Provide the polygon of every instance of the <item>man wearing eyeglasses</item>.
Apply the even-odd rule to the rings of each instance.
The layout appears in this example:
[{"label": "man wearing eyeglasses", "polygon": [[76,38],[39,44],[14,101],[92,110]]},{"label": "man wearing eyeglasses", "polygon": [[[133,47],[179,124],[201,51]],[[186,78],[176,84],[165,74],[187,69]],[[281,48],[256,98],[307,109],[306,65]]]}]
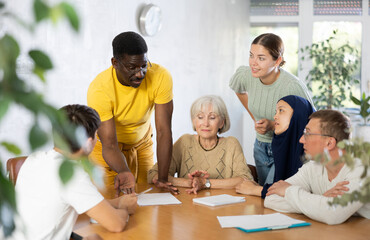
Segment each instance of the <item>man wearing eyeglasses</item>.
[{"label": "man wearing eyeglasses", "polygon": [[157,156],[159,169],[159,178],[155,186],[167,189],[177,194],[177,190],[168,181],[168,172],[172,150],[172,137],[171,124],[173,108],[172,78],[169,72],[163,67],[157,64],[151,64],[147,56],[147,46],[145,40],[138,34],[134,32],[123,32],[115,37],[112,43],[113,49],[112,66],[98,75],[89,86],[87,97],[88,105],[93,108],[99,113],[102,123],[98,130],[99,139],[91,155],[91,159],[105,170],[104,182],[106,187],[102,192],[105,197],[111,198],[120,194],[120,192],[127,193],[134,192],[135,183],[147,182],[147,171],[153,166],[153,159],[151,117],[154,110],[157,139]]},{"label": "man wearing eyeglasses", "polygon": [[[363,217],[370,218],[370,204],[366,204],[356,201],[345,206],[330,207],[328,203],[332,200],[332,197],[340,196],[346,192],[352,192],[360,188],[361,178],[364,168],[359,159],[357,159],[353,170],[343,163],[335,162],[340,158],[342,151],[337,147],[337,143],[345,139],[349,139],[350,131],[350,123],[347,117],[335,110],[321,110],[312,114],[300,141],[304,146],[305,155],[311,159],[318,156],[321,157],[321,163],[310,161],[302,166],[296,174],[284,181],[280,181],[273,184],[268,190],[267,196],[264,203],[265,207],[283,212],[302,213],[315,220],[329,224],[339,224],[345,221],[356,212]],[[324,163],[326,155],[330,160]]]}]

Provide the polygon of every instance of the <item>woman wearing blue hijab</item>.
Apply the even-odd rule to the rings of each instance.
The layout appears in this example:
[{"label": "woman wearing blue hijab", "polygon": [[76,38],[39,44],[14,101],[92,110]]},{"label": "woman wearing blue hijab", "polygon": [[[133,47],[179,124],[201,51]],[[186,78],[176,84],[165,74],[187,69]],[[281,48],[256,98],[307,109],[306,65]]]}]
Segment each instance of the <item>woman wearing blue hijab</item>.
[{"label": "woman wearing blue hijab", "polygon": [[[275,168],[274,183],[280,180],[284,180],[295,174],[302,165],[301,157],[304,153],[303,146],[299,141],[299,139],[302,135],[304,129],[308,122],[308,117],[315,111],[309,101],[299,96],[290,95],[282,98],[278,101],[276,108],[276,113],[274,117],[275,123],[275,128],[272,143],[272,148]],[[243,194],[260,196],[264,199],[268,189],[272,184],[267,184],[261,186],[254,182],[249,180],[245,180],[236,187],[236,191]]]}]

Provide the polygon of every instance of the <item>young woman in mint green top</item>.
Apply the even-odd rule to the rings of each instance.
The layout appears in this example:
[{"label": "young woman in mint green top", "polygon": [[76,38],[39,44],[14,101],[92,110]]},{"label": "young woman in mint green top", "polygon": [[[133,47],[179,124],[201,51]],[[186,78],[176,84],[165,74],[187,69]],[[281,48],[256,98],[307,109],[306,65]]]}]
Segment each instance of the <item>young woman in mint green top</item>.
[{"label": "young woman in mint green top", "polygon": [[274,164],[271,147],[273,132],[275,125],[273,118],[275,114],[275,106],[279,99],[288,95],[294,95],[302,97],[312,102],[305,84],[293,75],[281,68],[285,62],[283,58],[284,46],[280,37],[271,33],[266,33],[255,38],[251,45],[249,61],[249,66],[240,66],[232,77],[229,84],[230,88],[234,90],[239,99],[251,116],[255,123],[256,139],[254,146],[254,155],[257,171],[259,184],[262,185],[273,182],[274,174]]}]

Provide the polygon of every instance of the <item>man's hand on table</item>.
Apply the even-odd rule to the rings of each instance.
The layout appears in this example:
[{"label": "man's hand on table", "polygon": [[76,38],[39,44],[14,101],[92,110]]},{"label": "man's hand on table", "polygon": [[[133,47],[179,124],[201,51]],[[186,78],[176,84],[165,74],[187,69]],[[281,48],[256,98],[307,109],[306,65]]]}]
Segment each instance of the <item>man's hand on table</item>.
[{"label": "man's hand on table", "polygon": [[276,194],[282,197],[285,197],[285,192],[287,188],[291,186],[291,184],[285,181],[281,180],[277,182],[275,182],[271,187],[270,186],[266,195],[267,196],[271,195]]},{"label": "man's hand on table", "polygon": [[155,179],[153,179],[153,182],[157,188],[163,189],[171,192],[171,193],[176,195],[179,194],[179,190],[175,187],[173,186],[171,182]]},{"label": "man's hand on table", "polygon": [[125,171],[117,174],[114,180],[114,187],[116,190],[116,197],[118,197],[122,191],[125,194],[130,194],[135,192],[135,178],[131,172],[129,171]]}]

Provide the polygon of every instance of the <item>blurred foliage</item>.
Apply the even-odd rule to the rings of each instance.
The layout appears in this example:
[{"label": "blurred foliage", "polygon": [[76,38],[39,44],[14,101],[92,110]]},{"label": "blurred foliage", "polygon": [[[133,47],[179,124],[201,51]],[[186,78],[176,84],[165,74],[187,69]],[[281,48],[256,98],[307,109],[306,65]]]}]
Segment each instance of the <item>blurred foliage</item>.
[{"label": "blurred foliage", "polygon": [[[363,171],[360,177],[361,179],[360,188],[350,193],[346,193],[341,196],[334,198],[332,202],[329,202],[329,205],[338,205],[345,206],[352,202],[359,201],[363,203],[370,203],[370,178],[369,174],[370,166],[370,143],[365,141],[360,138],[353,138],[355,139],[341,141],[337,144],[338,148],[343,150],[342,155],[336,163],[344,163],[352,169],[355,167],[356,161],[360,160],[363,167]],[[324,163],[330,162],[330,157],[327,152],[323,155],[319,155],[315,157],[315,162],[322,162],[324,157]]]},{"label": "blurred foliage", "polygon": [[[30,79],[23,79],[17,71],[17,60],[22,51],[20,43],[12,34],[5,32],[0,38],[0,124],[12,104],[16,104],[25,108],[34,116],[34,122],[29,133],[29,143],[32,150],[35,150],[51,140],[50,133],[45,132],[40,126],[40,118],[45,117],[52,123],[53,127],[71,129],[67,123],[63,114],[55,108],[44,101],[43,96],[27,84]],[[33,5],[32,9],[34,17],[33,21],[27,22],[23,21],[20,17],[7,10],[7,2],[0,1],[0,17],[4,19],[14,22],[17,26],[30,32],[34,32],[35,30],[42,21],[51,21],[55,24],[62,19],[67,19],[73,30],[77,32],[80,24],[78,16],[73,7],[68,3],[62,2],[50,5],[48,1],[40,0],[33,0]],[[16,211],[16,206],[14,186],[7,178],[0,163],[0,223],[5,237],[10,235],[14,229],[14,222],[13,217]],[[28,55],[33,64],[32,72],[44,83],[46,82],[45,73],[49,70],[53,69],[52,61],[46,53],[39,49],[32,49],[28,51]],[[73,175],[73,169],[69,163],[65,161],[62,166],[60,173],[61,178],[63,182],[67,182]],[[17,144],[6,141],[1,141],[0,146],[15,155],[20,155],[21,151]],[[76,136],[70,130],[71,136]],[[85,163],[82,165],[89,165],[89,163]]]},{"label": "blurred foliage", "polygon": [[369,116],[370,116],[370,96],[366,96],[366,95],[367,94],[363,93],[361,98],[359,99],[353,96],[351,96],[351,99],[355,104],[360,106],[360,115],[363,119],[364,121],[364,125],[367,125],[367,121]]},{"label": "blurred foliage", "polygon": [[301,61],[311,60],[313,65],[306,78],[308,88],[312,91],[312,84],[318,81],[319,85],[317,90],[312,93],[315,106],[319,109],[326,109],[339,108],[343,106],[343,101],[345,101],[350,94],[351,87],[355,84],[359,85],[359,80],[354,78],[353,75],[359,67],[359,54],[356,48],[353,47],[348,43],[338,45],[337,40],[337,30],[334,30],[332,36],[325,40],[313,44],[300,49],[302,53]]},{"label": "blurred foliage", "polygon": [[360,189],[352,192],[353,193],[346,193],[339,197],[334,198],[331,205],[338,205],[345,206],[350,203],[357,201],[364,203],[370,203],[370,176],[368,175],[369,171],[370,161],[370,143],[363,141],[363,139],[356,138],[352,140],[343,141],[338,143],[338,147],[345,150],[343,155],[340,159],[340,162],[344,162],[346,164],[352,169],[354,168],[356,159],[360,159],[364,168],[361,177]]}]

